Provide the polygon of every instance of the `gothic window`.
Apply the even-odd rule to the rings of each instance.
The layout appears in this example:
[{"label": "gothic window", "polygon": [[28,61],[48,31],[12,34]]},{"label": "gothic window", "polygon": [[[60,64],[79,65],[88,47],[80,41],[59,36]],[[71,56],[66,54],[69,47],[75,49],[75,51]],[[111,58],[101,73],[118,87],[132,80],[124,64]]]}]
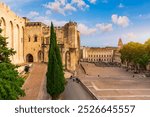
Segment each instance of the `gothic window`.
[{"label": "gothic window", "polygon": [[38,36],[36,34],[34,37],[34,42],[37,42]]}]

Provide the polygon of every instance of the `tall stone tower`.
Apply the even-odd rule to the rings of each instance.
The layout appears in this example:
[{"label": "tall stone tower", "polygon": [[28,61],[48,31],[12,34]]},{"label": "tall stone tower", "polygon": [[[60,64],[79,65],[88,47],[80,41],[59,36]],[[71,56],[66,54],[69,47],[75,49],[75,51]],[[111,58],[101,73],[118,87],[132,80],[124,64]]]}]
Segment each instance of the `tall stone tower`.
[{"label": "tall stone tower", "polygon": [[121,37],[118,42],[118,50],[119,50],[123,47],[123,43]]},{"label": "tall stone tower", "polygon": [[63,63],[65,64],[65,68],[68,70],[72,70],[71,71],[75,70],[78,64],[79,58],[80,54],[79,56],[80,50],[80,34],[78,30],[77,29],[77,23],[75,22],[70,22],[66,24],[62,27],[62,29],[64,33],[64,49],[63,49],[64,51],[63,56],[64,54],[63,58],[64,56]]}]

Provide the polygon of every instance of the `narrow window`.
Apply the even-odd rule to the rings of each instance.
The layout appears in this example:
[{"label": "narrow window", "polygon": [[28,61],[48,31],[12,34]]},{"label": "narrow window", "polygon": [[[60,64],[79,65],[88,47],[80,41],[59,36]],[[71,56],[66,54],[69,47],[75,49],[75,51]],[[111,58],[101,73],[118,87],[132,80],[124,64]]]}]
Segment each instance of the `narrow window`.
[{"label": "narrow window", "polygon": [[36,34],[34,37],[34,42],[38,42],[37,41],[38,38]]},{"label": "narrow window", "polygon": [[29,43],[31,41],[31,37],[29,35],[28,40]]}]

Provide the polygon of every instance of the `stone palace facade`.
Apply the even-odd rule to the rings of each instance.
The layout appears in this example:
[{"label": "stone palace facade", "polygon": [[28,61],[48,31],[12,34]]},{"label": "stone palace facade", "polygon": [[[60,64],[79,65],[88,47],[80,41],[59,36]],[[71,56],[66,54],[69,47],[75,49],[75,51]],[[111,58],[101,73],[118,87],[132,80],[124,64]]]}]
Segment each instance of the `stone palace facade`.
[{"label": "stone palace facade", "polygon": [[[27,18],[23,18],[18,16],[13,12],[10,9],[10,8],[3,3],[0,2],[0,25],[3,31],[2,34],[3,36],[8,37],[7,42],[8,42],[8,46],[9,48],[13,48],[16,52],[16,53],[11,59],[14,64],[21,64],[27,62],[48,62],[48,54],[50,39],[50,27],[45,24],[41,22],[30,22]],[[70,71],[74,71],[77,67],[79,62],[80,52],[80,34],[78,30],[77,29],[77,23],[73,22],[69,22],[64,25],[65,26],[59,27],[55,27],[55,29],[57,37],[57,42],[60,48],[62,59],[63,64],[64,68]]]},{"label": "stone palace facade", "polygon": [[120,55],[119,51],[123,46],[122,40],[120,38],[118,42],[118,47],[106,47],[102,48],[96,47],[82,47],[81,51],[82,61],[93,62],[98,62],[113,63],[121,63]]}]

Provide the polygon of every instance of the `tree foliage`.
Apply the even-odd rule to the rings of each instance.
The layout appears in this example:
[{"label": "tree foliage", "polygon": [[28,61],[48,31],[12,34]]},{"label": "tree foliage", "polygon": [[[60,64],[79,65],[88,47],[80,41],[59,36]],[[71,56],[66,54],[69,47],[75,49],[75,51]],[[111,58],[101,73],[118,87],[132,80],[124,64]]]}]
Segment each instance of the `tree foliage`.
[{"label": "tree foliage", "polygon": [[2,31],[0,28],[0,99],[3,100],[13,100],[17,99],[21,96],[24,96],[25,94],[23,90],[21,88],[24,82],[24,79],[20,77],[16,69],[17,69],[17,66],[13,65],[11,62],[10,57],[15,54],[15,51],[11,48],[10,50],[7,46],[8,43],[6,41],[7,38],[6,38],[1,35],[1,31]]},{"label": "tree foliage", "polygon": [[63,72],[62,61],[59,48],[57,44],[56,37],[56,33],[55,33],[53,24],[51,22],[51,31],[50,42],[49,55],[48,68],[46,76],[47,74],[47,91],[52,97],[52,99],[57,99],[60,94],[64,91],[65,87],[64,85],[65,85],[64,73]]},{"label": "tree foliage", "polygon": [[145,69],[146,69],[147,64],[148,65],[150,57],[150,40],[147,41],[143,44],[134,42],[130,42],[124,45],[122,49],[120,50],[121,56],[122,63],[123,62],[127,62],[127,65],[130,64],[134,65],[136,69],[138,67]]}]

